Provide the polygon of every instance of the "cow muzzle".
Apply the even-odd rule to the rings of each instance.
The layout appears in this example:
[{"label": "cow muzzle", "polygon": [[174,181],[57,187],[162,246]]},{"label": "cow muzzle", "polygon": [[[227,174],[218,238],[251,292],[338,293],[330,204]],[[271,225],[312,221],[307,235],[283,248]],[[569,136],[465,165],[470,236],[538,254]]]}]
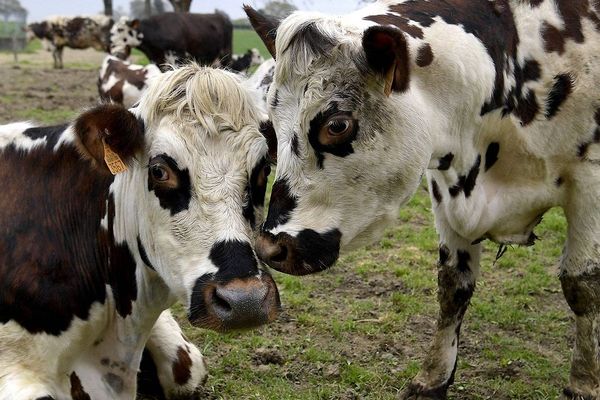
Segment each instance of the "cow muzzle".
[{"label": "cow muzzle", "polygon": [[334,229],[322,234],[306,228],[295,237],[283,232],[274,235],[263,231],[257,239],[255,249],[258,257],[275,270],[292,275],[306,275],[322,271],[332,266],[337,260],[339,255],[341,235],[340,230]]},{"label": "cow muzzle", "polygon": [[197,282],[192,295],[189,316],[190,322],[195,326],[206,328],[222,332],[237,329],[244,329],[256,327],[274,320],[280,311],[280,300],[278,291],[274,281],[268,273],[262,272],[257,276],[242,278],[235,278],[227,282],[220,282],[213,280],[204,281],[201,277]]}]

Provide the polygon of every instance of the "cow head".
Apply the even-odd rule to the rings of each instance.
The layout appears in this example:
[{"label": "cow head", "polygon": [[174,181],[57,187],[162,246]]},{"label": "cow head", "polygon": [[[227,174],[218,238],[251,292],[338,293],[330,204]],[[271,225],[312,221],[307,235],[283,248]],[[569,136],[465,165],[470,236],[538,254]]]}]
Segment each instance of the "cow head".
[{"label": "cow head", "polygon": [[106,105],[82,115],[76,126],[83,154],[104,170],[107,146],[129,165],[128,171],[116,174],[111,190],[114,201],[114,237],[116,242],[124,241],[137,250],[150,275],[154,274],[164,282],[172,295],[186,305],[190,321],[199,326],[220,330],[253,326],[270,321],[276,316],[280,304],[277,289],[269,273],[260,270],[252,247],[254,222],[261,218],[267,178],[269,173],[267,144],[259,129],[259,115],[251,101],[251,96],[235,75],[224,71],[190,65],[161,75],[153,81],[132,113],[116,105]]},{"label": "cow head", "polygon": [[131,49],[137,47],[142,43],[143,35],[139,30],[140,22],[137,18],[132,20],[127,17],[121,17],[118,21],[113,24],[110,30],[110,53],[121,59],[126,59],[131,54]]},{"label": "cow head", "polygon": [[44,39],[48,32],[49,27],[47,22],[43,21],[44,22],[36,23],[36,22],[28,24],[24,29],[26,34],[26,40],[29,42],[37,38],[40,39]]},{"label": "cow head", "polygon": [[366,244],[380,237],[384,228],[396,220],[399,208],[416,190],[430,158],[429,136],[423,132],[424,121],[419,107],[420,99],[411,92],[408,46],[402,32],[394,28],[361,26],[344,26],[339,19],[312,13],[294,13],[279,25],[275,21],[246,7],[251,22],[273,56],[277,59],[274,79],[268,94],[269,115],[277,136],[277,168],[268,215],[257,243],[257,254],[272,267],[283,272],[300,275],[316,272],[330,267],[337,259],[341,251]]}]

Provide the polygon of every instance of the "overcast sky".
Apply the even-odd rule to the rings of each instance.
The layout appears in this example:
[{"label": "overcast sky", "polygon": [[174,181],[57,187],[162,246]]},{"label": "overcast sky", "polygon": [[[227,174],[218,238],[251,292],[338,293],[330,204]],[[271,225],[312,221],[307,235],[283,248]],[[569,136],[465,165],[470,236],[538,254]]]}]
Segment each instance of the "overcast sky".
[{"label": "overcast sky", "polygon": [[[102,0],[20,0],[20,4],[28,10],[28,21],[39,21],[50,15],[62,15],[66,16],[83,15],[88,15],[101,12],[103,8],[103,4]],[[238,18],[244,16],[242,9],[242,4],[247,3],[251,5],[260,7],[264,4],[264,0],[192,0],[192,12],[212,12],[215,8],[219,8],[229,14],[232,19]],[[358,0],[300,0],[294,2],[302,9],[308,9],[335,14],[341,14],[352,11],[357,8]],[[129,0],[113,0],[113,6],[116,10],[119,6],[129,13]]]}]

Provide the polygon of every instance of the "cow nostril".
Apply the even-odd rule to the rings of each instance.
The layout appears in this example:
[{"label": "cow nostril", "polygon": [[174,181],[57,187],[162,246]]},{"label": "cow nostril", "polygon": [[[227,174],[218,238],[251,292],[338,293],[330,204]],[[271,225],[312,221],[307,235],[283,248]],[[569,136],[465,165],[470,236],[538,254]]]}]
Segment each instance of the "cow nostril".
[{"label": "cow nostril", "polygon": [[232,312],[232,308],[231,304],[227,301],[227,299],[220,294],[218,289],[215,289],[214,294],[213,292],[212,300],[215,307],[216,308],[220,309],[220,311],[227,314]]},{"label": "cow nostril", "polygon": [[288,251],[287,246],[283,245],[279,245],[279,252],[275,254],[271,257],[271,261],[276,262],[282,262],[286,260],[287,259]]}]

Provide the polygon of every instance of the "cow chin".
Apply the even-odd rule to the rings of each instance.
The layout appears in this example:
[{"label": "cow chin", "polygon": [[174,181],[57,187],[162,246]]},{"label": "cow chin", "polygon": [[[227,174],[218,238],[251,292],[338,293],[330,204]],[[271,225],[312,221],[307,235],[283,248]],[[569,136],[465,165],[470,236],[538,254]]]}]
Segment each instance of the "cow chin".
[{"label": "cow chin", "polygon": [[274,235],[268,232],[262,232],[256,241],[256,250],[258,257],[274,269],[290,275],[307,275],[325,270],[332,266],[338,259],[342,234],[338,229],[332,229],[322,234],[310,229],[305,229],[294,237],[284,232]]},{"label": "cow chin", "polygon": [[212,276],[199,278],[195,284],[192,294],[188,316],[189,321],[193,326],[224,332],[235,330],[254,328],[272,321],[276,318],[280,310],[281,305],[278,291],[274,281],[268,273],[261,271],[258,275],[244,278],[235,278],[225,282]]}]

